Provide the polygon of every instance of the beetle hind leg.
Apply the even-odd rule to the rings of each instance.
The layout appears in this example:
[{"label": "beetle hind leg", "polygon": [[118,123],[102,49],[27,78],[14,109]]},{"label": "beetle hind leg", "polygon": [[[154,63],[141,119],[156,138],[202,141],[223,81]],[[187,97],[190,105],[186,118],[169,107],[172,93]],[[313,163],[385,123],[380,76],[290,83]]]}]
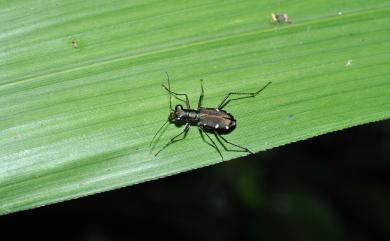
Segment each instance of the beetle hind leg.
[{"label": "beetle hind leg", "polygon": [[[212,147],[217,151],[220,156],[222,160],[224,160],[223,156],[221,152],[216,144],[206,132],[200,127],[198,129],[200,133],[201,137],[204,142]],[[205,134],[210,141],[211,142],[206,141],[206,140],[203,134]]]},{"label": "beetle hind leg", "polygon": [[[246,152],[252,154],[254,154],[255,153],[249,150],[249,149],[236,144],[229,141],[217,132],[215,132],[215,136],[218,141],[226,151],[237,152]],[[224,143],[224,142],[234,146],[238,148],[239,148],[239,150],[235,149],[229,149]]]},{"label": "beetle hind leg", "polygon": [[[255,97],[268,86],[272,82],[269,82],[259,90],[255,92],[246,93],[240,92],[234,92],[228,93],[222,101],[218,106],[217,108],[219,109],[223,109],[226,105],[232,101],[237,100],[248,98]],[[242,97],[232,98],[228,98],[232,96],[240,96]]]}]

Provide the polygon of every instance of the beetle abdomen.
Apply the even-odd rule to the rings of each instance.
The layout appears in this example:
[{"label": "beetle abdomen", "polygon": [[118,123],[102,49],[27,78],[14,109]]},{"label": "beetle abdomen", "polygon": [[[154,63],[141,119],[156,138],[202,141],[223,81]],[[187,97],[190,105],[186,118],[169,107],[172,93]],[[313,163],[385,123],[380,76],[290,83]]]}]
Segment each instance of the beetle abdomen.
[{"label": "beetle abdomen", "polygon": [[213,108],[200,108],[199,110],[200,116],[198,124],[199,127],[208,132],[217,132],[221,134],[227,134],[231,132],[235,129],[236,125],[236,121],[233,116],[229,113],[226,112],[226,111]]}]

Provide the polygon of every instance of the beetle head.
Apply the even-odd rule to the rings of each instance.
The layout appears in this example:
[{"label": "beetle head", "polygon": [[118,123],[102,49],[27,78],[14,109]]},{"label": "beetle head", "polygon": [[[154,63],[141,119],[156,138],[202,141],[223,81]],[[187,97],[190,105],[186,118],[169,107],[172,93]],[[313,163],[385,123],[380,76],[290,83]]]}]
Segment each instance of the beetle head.
[{"label": "beetle head", "polygon": [[183,110],[183,106],[179,104],[180,105],[176,105],[174,110],[170,113],[168,119],[170,123],[174,123],[175,125],[179,125],[179,126],[185,123],[185,111]]}]

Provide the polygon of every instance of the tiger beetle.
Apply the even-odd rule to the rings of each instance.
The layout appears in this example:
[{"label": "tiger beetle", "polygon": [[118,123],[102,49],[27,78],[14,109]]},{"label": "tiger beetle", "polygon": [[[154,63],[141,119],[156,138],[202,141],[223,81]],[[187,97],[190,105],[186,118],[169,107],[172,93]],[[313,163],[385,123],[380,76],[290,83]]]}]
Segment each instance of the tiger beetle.
[{"label": "tiger beetle", "polygon": [[[233,92],[228,93],[217,107],[218,108],[205,108],[202,104],[204,96],[203,80],[201,78],[201,93],[198,101],[198,105],[197,109],[191,109],[188,96],[187,94],[176,93],[172,91],[171,92],[169,75],[166,72],[168,87],[162,83],[162,87],[169,93],[169,105],[171,111],[166,122],[160,127],[154,136],[150,145],[151,146],[158,133],[163,129],[166,124],[171,123],[178,127],[184,126],[184,129],[160,149],[155,155],[156,156],[168,146],[185,138],[191,126],[197,126],[202,139],[216,150],[223,160],[222,154],[220,150],[209,134],[210,133],[214,135],[216,139],[226,151],[241,152],[245,152],[253,154],[249,149],[233,143],[229,141],[223,136],[232,132],[236,127],[236,120],[231,114],[222,109],[232,101],[247,98],[254,97],[267,87],[272,82],[268,82],[266,85],[256,92],[249,93]],[[172,95],[177,99],[185,103],[186,108],[179,104],[172,108]],[[230,144],[238,149],[229,149],[225,144]],[[239,96],[242,95],[241,97],[231,98],[233,96]],[[209,141],[205,140],[205,135]],[[184,96],[185,100],[181,98],[179,98]]]}]

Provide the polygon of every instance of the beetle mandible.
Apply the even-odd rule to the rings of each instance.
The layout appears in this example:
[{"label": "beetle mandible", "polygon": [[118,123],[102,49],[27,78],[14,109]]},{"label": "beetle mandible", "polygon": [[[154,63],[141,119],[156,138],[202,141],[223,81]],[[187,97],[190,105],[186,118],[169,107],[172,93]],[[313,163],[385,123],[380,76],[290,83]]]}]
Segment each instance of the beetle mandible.
[{"label": "beetle mandible", "polygon": [[[198,105],[197,109],[191,109],[189,99],[187,94],[178,93],[172,92],[170,86],[170,79],[168,73],[166,73],[168,86],[162,84],[162,87],[169,93],[169,105],[171,111],[166,122],[161,126],[154,136],[150,145],[151,145],[158,134],[163,128],[168,123],[174,124],[178,127],[184,126],[184,129],[160,149],[155,155],[156,156],[162,151],[170,145],[185,138],[191,126],[197,126],[202,139],[216,150],[223,160],[223,155],[213,139],[210,137],[209,133],[213,134],[217,140],[226,151],[241,152],[247,152],[253,154],[249,149],[233,143],[229,141],[223,136],[232,132],[236,127],[237,123],[233,115],[224,110],[227,104],[234,100],[253,97],[257,95],[268,86],[272,82],[269,82],[258,91],[249,93],[237,92],[232,92],[228,93],[217,107],[218,108],[207,108],[202,105],[204,94],[203,81],[201,78],[201,93],[198,101]],[[185,109],[180,103],[173,108],[172,107],[172,95],[177,99],[185,103]],[[225,144],[229,144],[239,149],[229,149]],[[241,96],[242,97],[235,98],[231,98],[231,96]],[[204,138],[205,135],[209,141]],[[185,99],[179,98],[184,97]]]}]

